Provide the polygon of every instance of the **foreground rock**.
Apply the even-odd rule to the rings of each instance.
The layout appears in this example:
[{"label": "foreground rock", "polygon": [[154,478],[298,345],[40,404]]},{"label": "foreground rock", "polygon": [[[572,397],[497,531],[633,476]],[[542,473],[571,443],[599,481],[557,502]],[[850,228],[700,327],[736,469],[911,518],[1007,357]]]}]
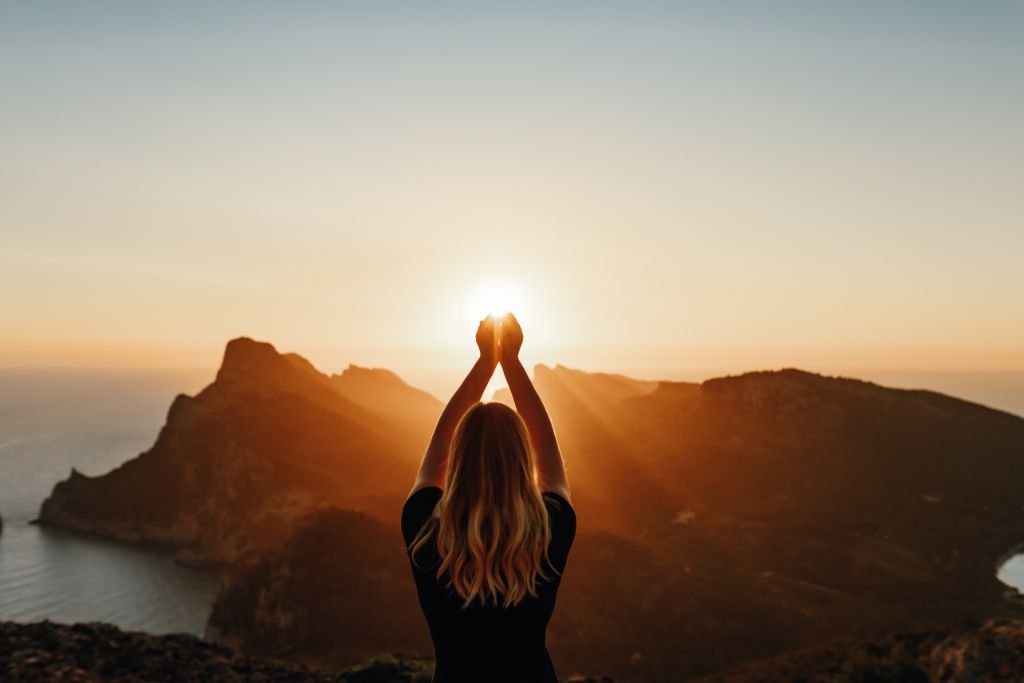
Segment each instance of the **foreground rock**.
[{"label": "foreground rock", "polygon": [[47,622],[28,624],[0,622],[0,681],[76,681],[132,682],[193,681],[309,682],[334,681],[340,683],[428,683],[432,670],[432,662],[401,657],[387,658],[344,672],[320,671],[306,666],[244,657],[227,647],[211,644],[189,635],[154,636],[142,633],[122,631],[111,625],[98,623],[66,625]]},{"label": "foreground rock", "polygon": [[1024,680],[1024,620],[993,620],[982,624],[968,624],[955,627],[934,628],[920,633],[897,634],[867,642],[840,643],[826,647],[789,654],[702,679],[693,683],[790,683],[794,681],[827,681],[831,683],[867,683],[1018,682]]},{"label": "foreground rock", "polygon": [[[244,657],[225,646],[214,645],[188,635],[154,636],[142,633],[122,631],[112,625],[97,623],[66,625],[47,622],[28,624],[0,622],[0,680],[11,683],[50,681],[82,683],[117,683],[202,681],[206,683],[236,682],[257,683],[429,683],[433,670],[433,661],[400,655],[381,656],[361,665],[340,671],[320,670],[301,665]],[[570,683],[612,683],[611,678],[593,679],[573,678]]]},{"label": "foreground rock", "polygon": [[167,546],[178,551],[178,560],[190,564],[227,563],[279,543],[306,514],[325,506],[340,506],[393,519],[408,488],[407,477],[396,476],[416,466],[441,403],[385,371],[354,368],[334,377],[324,376],[298,355],[278,353],[271,345],[242,338],[229,342],[217,379],[195,397],[179,396],[173,402],[165,426],[151,449],[108,474],[89,478],[73,470],[69,479],[58,484],[40,509],[40,523],[126,541]]},{"label": "foreground rock", "polygon": [[[188,635],[155,636],[122,631],[110,625],[97,623],[65,625],[48,622],[25,624],[0,622],[0,680],[13,682],[48,681],[124,683],[142,681],[158,683],[184,681],[235,682],[429,683],[433,666],[431,660],[399,655],[378,657],[362,665],[336,671],[242,656],[223,645],[214,645]],[[790,683],[794,681],[827,681],[831,683],[924,683],[989,681],[1010,683],[1024,680],[1024,620],[993,620],[979,624],[968,624],[886,636],[869,641],[837,643],[785,655],[696,680],[691,683]],[[613,678],[569,676],[564,683],[612,683]]]}]

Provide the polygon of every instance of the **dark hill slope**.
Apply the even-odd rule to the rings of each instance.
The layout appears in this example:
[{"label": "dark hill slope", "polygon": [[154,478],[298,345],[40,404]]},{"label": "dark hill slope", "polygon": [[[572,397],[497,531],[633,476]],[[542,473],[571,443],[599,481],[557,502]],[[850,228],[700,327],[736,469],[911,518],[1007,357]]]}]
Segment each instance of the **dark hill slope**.
[{"label": "dark hill slope", "polygon": [[[568,464],[580,529],[548,638],[559,670],[609,674],[621,681],[672,681],[727,669],[743,662],[844,637],[868,638],[900,629],[916,629],[968,619],[1021,615],[1020,602],[994,578],[995,562],[1024,536],[1024,419],[933,393],[889,389],[868,383],[792,371],[755,373],[694,384],[661,383],[655,390],[564,369],[538,367],[535,380],[552,413]],[[275,613],[314,614],[332,629],[373,628],[373,603],[332,613],[321,604],[324,593],[348,591],[334,562],[351,562],[336,550],[302,551],[293,546],[263,560],[273,576],[290,578],[269,583],[259,571],[240,572],[217,600],[210,631],[253,652],[265,646],[284,655],[343,663],[356,656],[328,642],[305,638]],[[350,549],[343,527],[320,526],[321,548]],[[414,601],[403,608],[423,628]],[[396,552],[392,572],[401,573],[404,559]]]},{"label": "dark hill slope", "polygon": [[330,385],[339,394],[419,434],[429,434],[434,426],[443,406],[440,401],[427,392],[412,387],[391,371],[379,368],[367,368],[351,365],[341,373],[330,377]]},{"label": "dark hill slope", "polygon": [[207,628],[207,638],[234,646],[248,653],[319,661],[333,665],[349,665],[376,655],[396,651],[432,655],[429,636],[423,624],[403,548],[403,542],[396,524],[389,525],[363,514],[333,508],[310,516],[279,550],[253,562],[235,567],[224,576]]},{"label": "dark hill slope", "polygon": [[897,683],[992,682],[1014,683],[1024,680],[1024,620],[991,620],[984,623],[937,627],[921,632],[895,634],[869,641],[838,643],[819,648],[790,653],[701,679],[692,683],[791,683],[795,681],[819,681],[831,683]]},{"label": "dark hill slope", "polygon": [[663,549],[685,557],[699,546],[738,566],[790,577],[880,600],[906,601],[919,592],[906,592],[914,584],[924,594],[951,589],[947,602],[996,599],[1003,589],[993,577],[993,568],[1005,552],[1024,538],[1024,419],[936,393],[889,389],[868,383],[789,370],[710,380],[697,392],[668,389],[626,401],[618,417],[633,433],[632,461],[654,481],[665,482],[673,507],[647,520],[646,537]]},{"label": "dark hill slope", "polygon": [[[40,523],[129,541],[161,544],[180,549],[179,559],[196,562],[226,562],[277,543],[289,533],[297,520],[319,507],[337,505],[393,518],[409,485],[395,473],[409,470],[420,456],[427,437],[422,426],[430,404],[427,396],[392,377],[364,376],[357,387],[345,386],[345,396],[337,390],[337,379],[328,378],[299,356],[278,354],[271,345],[242,338],[229,342],[216,381],[194,397],[178,396],[173,402],[165,425],[152,449],[103,476],[87,477],[73,471],[69,479],[58,484],[41,508]],[[404,398],[418,406],[413,421],[397,421],[388,415]],[[375,382],[386,384],[386,404],[374,391]]]},{"label": "dark hill slope", "polygon": [[[666,682],[727,669],[745,661],[847,637],[861,638],[971,619],[1020,616],[1020,603],[993,577],[996,561],[1024,537],[1024,419],[930,392],[904,391],[792,370],[754,373],[693,384],[637,382],[621,377],[539,366],[535,380],[552,413],[569,470],[580,531],[550,631],[551,649],[560,670],[609,674],[622,681]],[[426,635],[396,534],[400,506],[430,431],[429,402],[417,391],[375,370],[327,378],[298,356],[277,354],[269,345],[238,339],[230,344],[218,379],[195,398],[178,397],[154,448],[105,477],[76,476],[58,485],[39,515],[45,523],[131,540],[166,543],[182,550],[185,558],[234,562],[210,622],[210,634],[254,652],[348,664],[370,652],[424,647]],[[421,416],[408,421],[396,418],[395,406],[404,406]],[[334,507],[360,511],[377,518],[329,510]],[[324,633],[351,634],[345,642]]]},{"label": "dark hill slope", "polygon": [[[760,594],[760,586],[744,575],[676,566],[637,544],[608,534],[578,535],[547,641],[557,668],[563,674],[575,672],[608,674],[625,681],[667,681],[681,673],[703,672],[725,667],[748,658],[773,654],[793,641],[803,615],[784,608]],[[250,654],[263,654],[338,667],[352,664],[382,652],[401,651],[430,657],[432,649],[424,620],[421,616],[398,528],[355,513],[335,509],[313,515],[282,548],[254,562],[227,572],[207,626],[207,637]]]}]

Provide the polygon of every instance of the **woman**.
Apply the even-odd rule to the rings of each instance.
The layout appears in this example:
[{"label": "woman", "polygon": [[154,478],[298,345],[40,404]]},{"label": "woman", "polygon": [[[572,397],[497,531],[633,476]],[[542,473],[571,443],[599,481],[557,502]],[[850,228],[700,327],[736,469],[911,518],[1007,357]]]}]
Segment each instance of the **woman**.
[{"label": "woman", "polygon": [[[545,635],[576,528],[563,462],[548,414],[518,356],[523,337],[518,321],[509,313],[499,322],[490,317],[481,322],[475,338],[481,355],[442,413],[402,513],[402,529],[420,601],[434,644],[436,662],[434,683],[557,683],[557,679],[545,644]],[[499,361],[519,413],[500,403],[479,403],[481,397]]]}]

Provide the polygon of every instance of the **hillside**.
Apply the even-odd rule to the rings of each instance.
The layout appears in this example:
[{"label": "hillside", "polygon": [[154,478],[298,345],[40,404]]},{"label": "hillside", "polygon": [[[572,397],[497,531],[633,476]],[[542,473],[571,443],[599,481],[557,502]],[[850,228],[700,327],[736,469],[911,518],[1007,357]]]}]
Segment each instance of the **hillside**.
[{"label": "hillside", "polygon": [[[642,382],[622,376],[537,366],[534,379],[553,417],[568,467],[580,527],[548,637],[558,671],[611,676],[620,682],[669,683],[845,638],[871,639],[896,631],[921,631],[937,624],[1024,616],[1021,597],[994,579],[995,563],[1024,537],[1024,419],[932,392],[902,390],[794,370],[751,373],[696,383]],[[378,653],[402,651],[429,656],[429,639],[415,600],[397,529],[399,510],[440,404],[384,370],[352,369],[330,378],[296,355],[280,355],[269,345],[242,339],[230,342],[217,380],[194,398],[178,397],[154,448],[106,476],[62,481],[42,507],[42,522],[133,541],[169,544],[186,560],[225,562],[225,578],[208,625],[208,637],[252,653],[345,667]]]},{"label": "hillside", "polygon": [[[632,384],[620,377],[538,366],[535,380],[554,417],[570,473],[581,527],[549,633],[549,647],[560,670],[610,675],[621,681],[671,681],[726,670],[740,663],[845,637],[869,638],[898,629],[922,629],[936,623],[1021,614],[1020,601],[992,575],[997,560],[1024,535],[1024,491],[1014,484],[1024,476],[1024,419],[937,394],[896,390],[854,380],[830,378],[792,370],[718,379],[699,384]],[[259,569],[237,568],[216,602],[209,633],[250,651],[269,651],[305,659],[345,664],[357,656],[329,640],[303,637],[290,625],[297,613],[334,633],[377,626],[359,609],[330,609],[323,597],[350,593],[345,577],[351,531],[323,516],[299,534],[310,551],[293,544],[263,559]],[[403,617],[423,625],[412,600],[384,616],[385,624]],[[429,654],[429,642],[402,638],[401,647]],[[389,560],[389,572],[401,574],[405,560],[398,551]]]},{"label": "hillside", "polygon": [[429,435],[429,425],[440,411],[441,403],[388,373],[353,369],[329,378],[296,354],[281,355],[270,345],[243,338],[229,342],[216,380],[195,397],[179,395],[171,406],[166,423],[152,448],[106,475],[89,478],[75,471],[43,502],[38,519],[43,524],[133,542],[163,545],[178,550],[178,560],[191,563],[228,563],[282,541],[305,514],[325,506],[340,506],[392,518],[399,508],[409,483],[394,475],[415,466]]},{"label": "hillside", "polygon": [[369,516],[341,509],[324,510],[307,518],[281,548],[255,561],[233,568],[223,579],[206,631],[206,638],[240,648],[244,652],[315,661],[337,667],[354,664],[384,652],[408,652],[431,657],[431,643],[420,613],[416,595],[402,547],[403,543],[399,529]]}]

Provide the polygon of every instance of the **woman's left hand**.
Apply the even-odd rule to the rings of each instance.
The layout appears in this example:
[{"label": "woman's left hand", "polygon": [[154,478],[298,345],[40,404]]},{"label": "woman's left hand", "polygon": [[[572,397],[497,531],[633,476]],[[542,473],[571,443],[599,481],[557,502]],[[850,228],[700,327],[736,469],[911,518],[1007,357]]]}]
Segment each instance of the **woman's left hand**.
[{"label": "woman's left hand", "polygon": [[496,367],[499,357],[498,334],[497,332],[498,324],[494,317],[490,315],[480,322],[476,335],[476,342],[479,349],[481,359],[486,361]]}]

